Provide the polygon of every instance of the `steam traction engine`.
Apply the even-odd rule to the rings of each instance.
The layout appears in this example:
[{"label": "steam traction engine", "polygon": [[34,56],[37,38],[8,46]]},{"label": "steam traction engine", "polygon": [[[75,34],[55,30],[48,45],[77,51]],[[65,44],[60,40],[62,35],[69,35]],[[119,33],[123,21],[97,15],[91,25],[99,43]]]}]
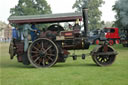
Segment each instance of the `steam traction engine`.
[{"label": "steam traction engine", "polygon": [[[42,23],[51,23],[70,22],[78,20],[83,20],[84,27],[84,31],[82,33],[80,29],[81,28],[79,24],[75,24],[70,31],[65,31],[63,27],[58,24],[52,24],[52,25],[48,27],[46,31],[43,31],[39,34],[37,39],[31,43],[29,43],[28,51],[26,56],[23,55],[25,54],[23,48],[24,48],[24,44],[23,41],[13,41],[10,45],[10,50],[9,52],[11,56],[15,56],[13,55],[16,54],[19,61],[24,63],[29,62],[35,67],[50,67],[54,65],[59,62],[65,62],[65,59],[68,58],[69,53],[68,50],[73,50],[88,49],[90,45],[90,44],[88,41],[87,33],[88,23],[87,10],[85,9],[83,9],[82,13],[74,13],[56,14],[41,15],[27,16],[13,16],[9,17],[9,22],[11,23],[18,24],[22,24],[29,23],[27,24],[37,23],[35,24]],[[117,53],[113,48],[109,46],[105,40],[103,40],[101,45],[99,45],[90,52],[90,56],[91,55],[93,60],[97,65],[102,66],[106,66],[111,65],[114,61],[116,57]],[[77,56],[76,55],[72,55],[74,61],[75,60]],[[82,54],[82,59],[85,59],[85,54]],[[27,63],[28,66],[29,63]]]}]

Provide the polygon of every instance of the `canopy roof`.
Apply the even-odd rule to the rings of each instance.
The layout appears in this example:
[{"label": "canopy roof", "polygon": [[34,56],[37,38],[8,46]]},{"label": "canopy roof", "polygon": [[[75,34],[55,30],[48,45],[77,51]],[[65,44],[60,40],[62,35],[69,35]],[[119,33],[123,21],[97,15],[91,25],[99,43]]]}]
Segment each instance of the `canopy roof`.
[{"label": "canopy roof", "polygon": [[23,23],[50,23],[59,22],[63,22],[76,21],[76,19],[78,19],[82,20],[82,13],[62,13],[60,14],[52,14],[38,15],[34,15],[20,16],[10,16],[8,19],[10,23],[15,23],[17,24],[20,23],[18,24]]}]

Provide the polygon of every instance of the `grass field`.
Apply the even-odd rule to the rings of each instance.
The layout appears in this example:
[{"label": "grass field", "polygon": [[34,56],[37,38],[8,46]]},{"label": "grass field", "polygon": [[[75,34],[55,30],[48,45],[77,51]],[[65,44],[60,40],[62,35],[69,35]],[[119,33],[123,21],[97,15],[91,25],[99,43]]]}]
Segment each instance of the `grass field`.
[{"label": "grass field", "polygon": [[[34,69],[32,65],[26,66],[21,63],[18,63],[16,59],[16,57],[14,60],[10,60],[10,58],[8,52],[8,48],[9,44],[7,43],[0,43],[0,79],[1,85],[128,85],[128,48],[123,48],[122,45],[115,45],[114,47],[118,52],[119,53],[115,62],[113,65],[106,67],[99,67],[95,65],[91,58],[92,57],[87,57],[86,60],[81,60],[83,59],[79,58],[75,61],[72,60],[72,58],[68,58],[66,62],[64,63],[58,63],[53,67],[49,68],[45,68],[39,69],[35,68]],[[92,47],[89,50],[85,51],[76,51],[77,55],[78,54],[86,52],[90,52],[94,46],[90,46]]]}]

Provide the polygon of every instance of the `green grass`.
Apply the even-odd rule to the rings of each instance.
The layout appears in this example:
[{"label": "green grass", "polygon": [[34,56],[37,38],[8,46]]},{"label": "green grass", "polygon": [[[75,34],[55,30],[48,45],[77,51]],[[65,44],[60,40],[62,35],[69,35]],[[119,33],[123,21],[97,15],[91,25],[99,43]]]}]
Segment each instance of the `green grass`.
[{"label": "green grass", "polygon": [[[29,65],[30,66],[26,66],[21,63],[18,63],[16,59],[16,58],[13,60],[8,59],[10,58],[8,52],[8,43],[0,43],[0,77],[1,85],[128,85],[128,48],[123,48],[122,45],[115,45],[114,47],[118,52],[119,53],[115,62],[113,65],[105,67],[100,67],[96,66],[94,62],[92,61],[91,57],[87,57],[86,60],[81,60],[83,59],[79,58],[75,61],[72,60],[72,58],[68,58],[66,62],[64,63],[57,63],[54,67],[48,68],[42,68],[36,69],[38,68],[33,68],[33,66]],[[90,46],[92,47],[88,50],[84,51],[76,51],[77,54],[83,53],[87,52],[87,53],[91,51],[94,46]]]}]

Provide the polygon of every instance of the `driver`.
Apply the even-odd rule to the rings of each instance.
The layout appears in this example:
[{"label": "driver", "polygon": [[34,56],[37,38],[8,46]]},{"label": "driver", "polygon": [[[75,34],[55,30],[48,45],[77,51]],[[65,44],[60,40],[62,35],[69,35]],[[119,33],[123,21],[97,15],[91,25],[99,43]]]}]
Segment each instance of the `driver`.
[{"label": "driver", "polygon": [[73,25],[73,30],[80,30],[81,28],[79,24],[79,19],[77,19],[74,26]]},{"label": "driver", "polygon": [[[37,33],[36,35],[35,31],[32,31],[30,32],[32,40],[33,42],[36,38],[37,40]],[[32,24],[31,28],[34,30],[38,30],[35,26],[35,24]]]}]

